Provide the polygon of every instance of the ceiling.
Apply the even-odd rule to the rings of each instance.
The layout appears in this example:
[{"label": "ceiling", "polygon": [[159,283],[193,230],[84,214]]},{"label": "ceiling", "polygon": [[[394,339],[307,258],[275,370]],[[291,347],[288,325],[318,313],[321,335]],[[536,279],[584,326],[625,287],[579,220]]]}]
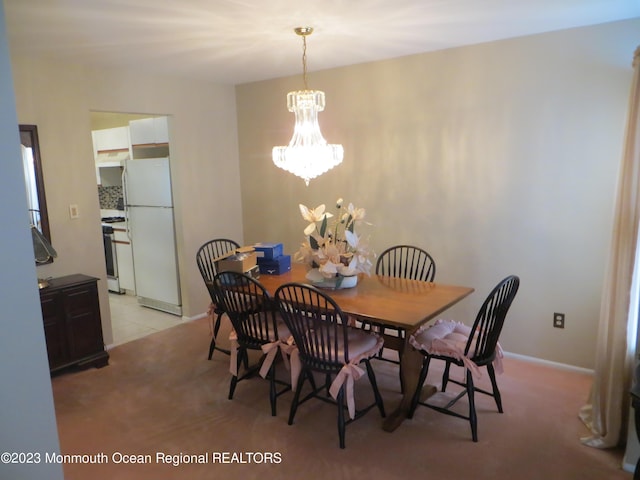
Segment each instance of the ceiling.
[{"label": "ceiling", "polygon": [[292,30],[299,26],[312,26],[316,30],[307,40],[307,66],[312,71],[550,31],[640,17],[640,0],[3,0],[9,43],[12,52],[41,56],[100,67],[135,69],[231,84],[239,84],[302,73],[302,41]]}]

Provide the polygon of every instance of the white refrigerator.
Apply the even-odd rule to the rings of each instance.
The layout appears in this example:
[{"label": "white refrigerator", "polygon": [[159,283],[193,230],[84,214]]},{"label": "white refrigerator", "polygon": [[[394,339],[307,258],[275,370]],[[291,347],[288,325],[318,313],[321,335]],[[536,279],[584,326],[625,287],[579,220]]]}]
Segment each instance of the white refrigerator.
[{"label": "white refrigerator", "polygon": [[177,261],[169,157],[151,158],[131,159],[126,161],[123,173],[123,181],[125,214],[132,247],[134,268],[136,294],[139,304],[177,315],[182,315],[180,290]]}]

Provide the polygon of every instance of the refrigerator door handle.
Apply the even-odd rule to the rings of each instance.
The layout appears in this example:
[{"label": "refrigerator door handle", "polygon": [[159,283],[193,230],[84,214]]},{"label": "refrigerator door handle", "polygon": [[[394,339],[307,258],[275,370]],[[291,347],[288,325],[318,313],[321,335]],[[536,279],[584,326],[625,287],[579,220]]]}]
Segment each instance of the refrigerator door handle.
[{"label": "refrigerator door handle", "polygon": [[125,227],[127,236],[130,242],[132,241],[131,227],[129,220],[129,203],[127,199],[127,180],[126,182],[127,174],[127,161],[125,160],[123,167],[122,175],[123,197],[124,209],[125,215]]}]

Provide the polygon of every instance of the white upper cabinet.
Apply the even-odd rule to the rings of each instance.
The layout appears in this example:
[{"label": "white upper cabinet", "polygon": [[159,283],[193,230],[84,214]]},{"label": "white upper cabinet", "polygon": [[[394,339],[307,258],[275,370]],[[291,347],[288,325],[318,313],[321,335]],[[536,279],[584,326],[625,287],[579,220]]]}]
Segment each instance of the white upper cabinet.
[{"label": "white upper cabinet", "polygon": [[131,146],[140,145],[163,144],[169,143],[168,122],[168,117],[151,117],[153,118],[148,118],[130,121],[129,126],[130,130]]},{"label": "white upper cabinet", "polygon": [[97,182],[100,185],[104,184],[115,185],[113,180],[109,180],[116,173],[109,173],[107,176],[107,170],[101,170],[104,168],[121,166],[125,158],[129,157],[130,147],[130,134],[128,126],[119,127],[96,130],[92,131],[94,163],[95,161]]},{"label": "white upper cabinet", "polygon": [[130,135],[128,126],[124,126],[122,127],[111,128],[92,131],[94,150],[94,154],[100,151],[121,150],[128,150],[130,145]]}]

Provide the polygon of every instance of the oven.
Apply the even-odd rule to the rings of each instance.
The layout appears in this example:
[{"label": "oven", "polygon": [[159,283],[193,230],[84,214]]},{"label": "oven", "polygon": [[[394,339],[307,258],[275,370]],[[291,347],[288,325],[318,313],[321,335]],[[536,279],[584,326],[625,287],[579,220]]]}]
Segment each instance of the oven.
[{"label": "oven", "polygon": [[108,291],[116,293],[123,293],[124,291],[120,286],[118,274],[118,269],[117,254],[114,228],[110,225],[108,223],[110,219],[102,219],[103,223],[102,228],[107,277]]}]

